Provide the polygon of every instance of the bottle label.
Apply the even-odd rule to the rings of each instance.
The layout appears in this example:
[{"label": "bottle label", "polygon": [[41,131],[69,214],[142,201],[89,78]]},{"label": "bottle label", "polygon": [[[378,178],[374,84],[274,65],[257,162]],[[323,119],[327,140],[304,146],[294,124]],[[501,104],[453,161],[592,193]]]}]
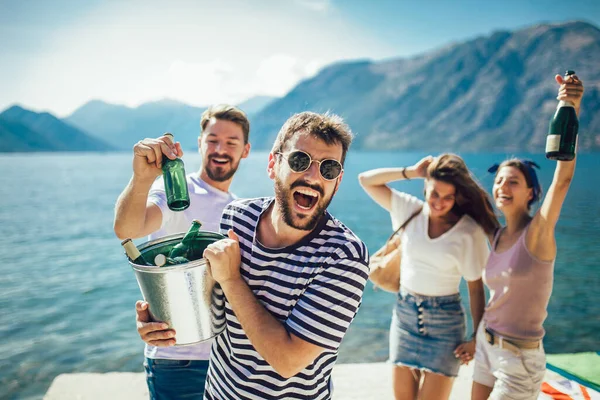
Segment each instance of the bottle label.
[{"label": "bottle label", "polygon": [[559,151],[560,147],[560,145],[561,135],[557,135],[555,134],[553,135],[549,135],[547,136],[546,147],[546,152],[554,152]]}]

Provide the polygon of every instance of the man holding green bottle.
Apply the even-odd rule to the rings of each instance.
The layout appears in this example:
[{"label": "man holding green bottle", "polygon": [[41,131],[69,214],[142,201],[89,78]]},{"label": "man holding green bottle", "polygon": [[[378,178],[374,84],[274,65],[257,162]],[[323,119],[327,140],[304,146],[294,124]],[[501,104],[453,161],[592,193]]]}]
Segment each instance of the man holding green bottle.
[{"label": "man holding green bottle", "polygon": [[[244,112],[235,107],[227,105],[212,106],[204,112],[201,119],[201,133],[198,139],[198,147],[203,159],[200,171],[186,175],[190,200],[189,208],[176,212],[168,208],[163,179],[155,179],[161,175],[164,157],[173,160],[183,155],[180,143],[173,141],[170,134],[154,139],[147,138],[134,145],[133,175],[129,183],[118,198],[115,210],[114,231],[119,238],[139,238],[148,235],[148,241],[172,234],[186,232],[194,219],[200,220],[205,230],[218,232],[222,211],[235,197],[228,191],[241,159],[247,157],[250,151],[249,136],[249,122]],[[182,347],[171,347],[175,342],[174,333],[161,323],[150,322],[147,303],[138,300],[136,304],[138,332],[146,344],[145,348],[147,381],[151,399],[170,399],[202,397],[212,342]]]}]

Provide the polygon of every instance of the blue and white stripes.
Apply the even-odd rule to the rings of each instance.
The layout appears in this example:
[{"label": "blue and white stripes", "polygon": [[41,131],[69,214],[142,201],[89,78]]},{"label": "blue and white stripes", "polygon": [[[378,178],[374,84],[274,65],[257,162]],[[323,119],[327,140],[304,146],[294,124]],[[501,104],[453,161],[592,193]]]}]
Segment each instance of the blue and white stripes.
[{"label": "blue and white stripes", "polygon": [[205,395],[205,399],[326,399],[331,398],[330,374],[337,357],[338,348],[361,303],[362,294],[368,277],[368,254],[366,246],[346,227],[326,212],[316,228],[300,242],[292,246],[280,249],[266,248],[257,241],[255,234],[260,216],[273,202],[272,197],[248,200],[237,200],[225,208],[221,222],[221,231],[226,233],[231,227],[239,236],[242,260],[241,273],[259,302],[293,334],[325,349],[311,364],[298,374],[288,379],[281,377],[256,351],[245,334],[229,303],[225,301],[226,319],[226,329],[218,336],[213,345]]}]

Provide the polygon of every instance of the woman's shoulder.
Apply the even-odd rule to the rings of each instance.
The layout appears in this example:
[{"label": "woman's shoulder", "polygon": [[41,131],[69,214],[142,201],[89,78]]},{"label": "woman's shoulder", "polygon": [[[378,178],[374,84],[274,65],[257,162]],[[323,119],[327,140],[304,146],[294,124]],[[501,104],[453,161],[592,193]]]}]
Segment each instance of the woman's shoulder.
[{"label": "woman's shoulder", "polygon": [[487,236],[481,225],[475,221],[472,217],[466,214],[461,217],[458,223],[460,227],[459,231],[465,234],[470,235],[476,235]]},{"label": "woman's shoulder", "polygon": [[418,206],[422,206],[424,202],[420,199],[415,196],[405,192],[400,191],[396,189],[391,189],[391,196],[393,200],[394,201],[398,203],[412,204]]}]

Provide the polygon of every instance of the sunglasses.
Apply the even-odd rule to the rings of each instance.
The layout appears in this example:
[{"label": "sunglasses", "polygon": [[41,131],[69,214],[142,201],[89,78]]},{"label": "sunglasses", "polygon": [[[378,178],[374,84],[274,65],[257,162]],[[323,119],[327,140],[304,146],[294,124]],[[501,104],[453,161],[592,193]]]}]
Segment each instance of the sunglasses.
[{"label": "sunglasses", "polygon": [[332,159],[326,159],[321,161],[313,160],[309,154],[303,151],[297,150],[285,155],[280,152],[278,154],[287,159],[290,169],[296,173],[300,173],[308,170],[313,162],[316,162],[319,166],[319,170],[320,174],[324,179],[329,181],[334,180],[340,176],[343,171],[343,167],[339,161]]}]

